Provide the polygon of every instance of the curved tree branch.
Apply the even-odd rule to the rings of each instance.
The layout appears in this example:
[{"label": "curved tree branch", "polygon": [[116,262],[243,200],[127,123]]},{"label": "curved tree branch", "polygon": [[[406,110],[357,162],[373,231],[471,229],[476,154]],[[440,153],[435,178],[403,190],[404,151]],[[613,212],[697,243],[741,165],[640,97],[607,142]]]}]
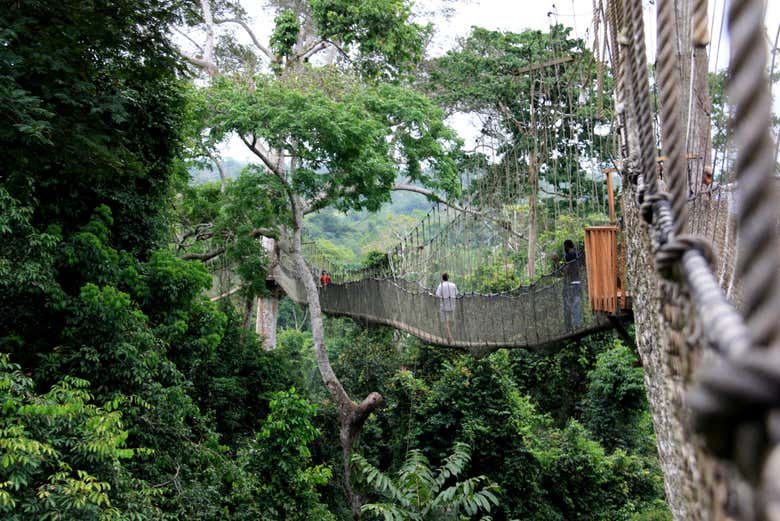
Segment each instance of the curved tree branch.
[{"label": "curved tree branch", "polygon": [[204,52],[204,51],[203,47],[199,44],[191,37],[186,33],[183,31],[179,29],[174,27],[174,30],[179,34],[185,38],[191,43],[202,53]]},{"label": "curved tree branch", "polygon": [[265,166],[273,173],[278,176],[282,175],[280,174],[278,162],[274,162],[270,152],[264,149],[255,136],[252,136],[252,140],[250,142],[244,135],[238,135],[242,141],[255,155],[259,157]]},{"label": "curved tree branch", "polygon": [[234,23],[240,25],[246,32],[250,37],[253,43],[265,56],[271,60],[274,60],[275,58],[271,51],[261,43],[246,22],[238,18],[232,18],[228,19],[218,19],[213,22],[219,25],[219,24]]},{"label": "curved tree branch", "polygon": [[329,39],[324,39],[323,42],[328,44],[330,45],[338,51],[347,61],[352,62],[352,59],[342,47],[333,41]]},{"label": "curved tree branch", "polygon": [[222,254],[226,251],[225,247],[220,247],[209,252],[203,253],[189,253],[178,257],[183,260],[197,260],[205,262],[217,257]]},{"label": "curved tree branch", "polygon": [[206,154],[211,160],[216,167],[218,171],[220,178],[220,192],[224,194],[227,175],[222,162],[219,157],[208,150],[206,150]]},{"label": "curved tree branch", "polygon": [[327,48],[329,44],[327,41],[321,40],[316,42],[300,53],[296,54],[296,59],[302,59],[306,60],[318,52]]},{"label": "curved tree branch", "polygon": [[213,62],[198,56],[191,55],[183,51],[178,50],[178,54],[187,61],[192,64],[206,71],[210,76],[214,76],[218,72],[217,65]]}]

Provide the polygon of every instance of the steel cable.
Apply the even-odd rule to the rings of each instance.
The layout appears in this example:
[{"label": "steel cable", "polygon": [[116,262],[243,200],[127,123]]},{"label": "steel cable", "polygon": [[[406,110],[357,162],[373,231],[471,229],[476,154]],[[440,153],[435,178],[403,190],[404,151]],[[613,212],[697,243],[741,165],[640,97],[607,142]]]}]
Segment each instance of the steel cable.
[{"label": "steel cable", "polygon": [[776,318],[780,307],[780,265],[778,261],[776,200],[774,196],[774,170],[773,143],[769,133],[772,113],[765,70],[766,62],[766,48],[762,30],[763,4],[762,0],[735,0],[730,3],[728,22],[731,47],[729,95],[735,107],[734,133],[737,150],[737,174],[739,195],[738,208],[738,230],[741,245],[738,272],[744,286],[745,302],[745,314],[756,343],[762,346],[776,344],[780,338],[780,321]]},{"label": "steel cable", "polygon": [[680,111],[680,92],[676,46],[674,15],[674,0],[658,0],[658,49],[657,53],[658,59],[656,71],[661,98],[660,102],[662,145],[666,159],[664,167],[670,182],[671,202],[674,219],[674,232],[678,235],[684,232],[687,222],[687,171],[683,148],[683,134],[679,119]]}]

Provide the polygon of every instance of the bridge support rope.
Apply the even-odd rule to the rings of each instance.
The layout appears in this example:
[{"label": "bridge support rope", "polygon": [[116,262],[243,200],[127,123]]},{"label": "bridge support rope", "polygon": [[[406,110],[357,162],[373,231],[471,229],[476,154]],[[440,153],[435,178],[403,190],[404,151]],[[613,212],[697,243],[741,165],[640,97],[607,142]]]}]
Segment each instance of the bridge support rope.
[{"label": "bridge support rope", "polygon": [[[696,376],[696,384],[687,397],[696,429],[704,435],[709,449],[717,455],[734,462],[752,488],[736,486],[732,508],[739,519],[780,521],[780,352],[778,346],[780,295],[780,265],[777,246],[772,143],[769,133],[771,107],[766,76],[766,53],[762,30],[763,4],[761,0],[731,0],[729,15],[729,27],[732,49],[729,93],[736,107],[735,132],[738,149],[737,170],[740,198],[737,214],[741,245],[738,268],[746,291],[745,320],[727,301],[712,270],[709,244],[701,238],[684,235],[687,173],[680,159],[682,135],[679,126],[679,87],[676,83],[676,39],[673,34],[673,1],[662,0],[658,8],[658,78],[661,90],[663,144],[668,155],[673,199],[659,189],[654,165],[650,168],[650,158],[656,154],[649,114],[650,91],[647,83],[641,0],[614,1],[612,23],[622,47],[617,66],[626,98],[628,150],[628,178],[639,182],[639,201],[644,219],[651,227],[656,266],[661,277],[686,282],[704,333],[719,355],[715,364],[706,365]],[[699,1],[696,15],[694,43],[701,46],[706,40]]]}]

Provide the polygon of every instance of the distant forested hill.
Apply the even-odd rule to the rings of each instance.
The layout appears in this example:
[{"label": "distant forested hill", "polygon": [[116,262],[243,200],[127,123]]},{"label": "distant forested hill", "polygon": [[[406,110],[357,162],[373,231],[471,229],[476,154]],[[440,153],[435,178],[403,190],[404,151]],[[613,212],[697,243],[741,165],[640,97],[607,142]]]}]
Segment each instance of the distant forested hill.
[{"label": "distant forested hill", "polygon": [[395,192],[392,197],[392,202],[385,204],[376,214],[364,211],[343,213],[333,209],[326,209],[308,217],[305,223],[305,233],[311,239],[316,241],[320,249],[335,261],[347,264],[359,264],[369,251],[386,251],[400,241],[404,236],[430,209],[432,203],[422,195],[405,192]]}]

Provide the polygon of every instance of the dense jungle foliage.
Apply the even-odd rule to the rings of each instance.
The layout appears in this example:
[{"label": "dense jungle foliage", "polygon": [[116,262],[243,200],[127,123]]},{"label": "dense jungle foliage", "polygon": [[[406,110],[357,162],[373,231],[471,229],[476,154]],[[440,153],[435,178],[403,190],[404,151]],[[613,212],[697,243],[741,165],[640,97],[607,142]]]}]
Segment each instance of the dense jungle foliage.
[{"label": "dense jungle foliage", "polygon": [[[237,236],[278,216],[274,187],[255,182],[251,169],[222,190],[217,184],[190,185],[185,151],[193,116],[191,78],[171,41],[171,27],[196,17],[195,3],[173,0],[62,0],[3,1],[0,11],[0,411],[0,518],[11,520],[283,520],[318,521],[351,519],[352,513],[345,499],[336,410],[318,374],[304,308],[282,301],[278,349],[268,352],[245,322],[244,310],[207,298],[212,276],[200,260],[185,260],[175,243],[183,219],[212,220],[214,230],[232,229],[230,260],[241,265],[241,277],[254,282],[246,296],[264,293],[265,262],[256,236]],[[502,350],[481,358],[435,348],[387,328],[365,327],[347,320],[327,320],[328,348],[337,375],[352,395],[381,391],[386,403],[366,422],[353,459],[356,488],[365,496],[365,519],[478,519],[540,521],[669,519],[638,358],[610,334],[601,334],[538,353]],[[382,245],[428,204],[422,198],[399,200],[380,217],[353,218],[328,210],[310,217],[309,232],[333,243],[346,263],[361,263],[364,245]],[[347,2],[311,0],[311,8],[322,15],[323,30],[342,35],[354,23],[365,52],[372,57],[390,45],[359,20],[382,21],[376,10],[408,8],[403,0]],[[389,65],[368,59],[359,66],[381,94]],[[273,43],[285,53],[297,19],[288,15],[279,17]],[[419,59],[420,41],[404,33],[408,45],[396,48],[404,61]]]}]

